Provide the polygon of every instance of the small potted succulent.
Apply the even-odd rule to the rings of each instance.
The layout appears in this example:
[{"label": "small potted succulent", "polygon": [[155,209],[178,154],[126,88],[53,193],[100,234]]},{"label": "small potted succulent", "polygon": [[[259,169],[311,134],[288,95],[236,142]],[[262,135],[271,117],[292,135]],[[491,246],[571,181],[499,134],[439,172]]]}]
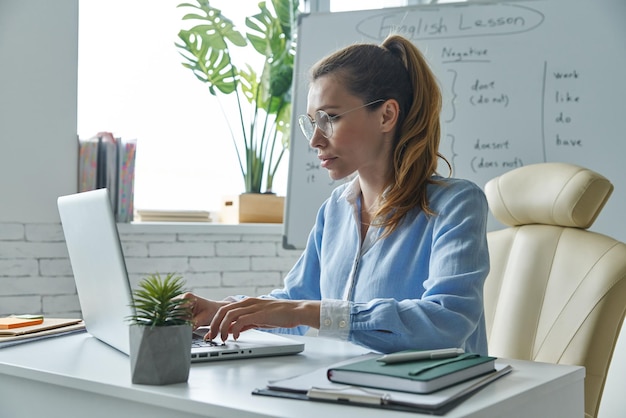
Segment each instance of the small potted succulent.
[{"label": "small potted succulent", "polygon": [[186,382],[189,374],[191,359],[192,326],[191,321],[191,305],[189,301],[180,297],[185,291],[183,278],[171,273],[162,278],[159,274],[154,274],[142,279],[133,291],[133,300],[131,304],[134,313],[128,318],[131,324],[129,328],[130,344],[131,376],[133,383],[159,385]]}]

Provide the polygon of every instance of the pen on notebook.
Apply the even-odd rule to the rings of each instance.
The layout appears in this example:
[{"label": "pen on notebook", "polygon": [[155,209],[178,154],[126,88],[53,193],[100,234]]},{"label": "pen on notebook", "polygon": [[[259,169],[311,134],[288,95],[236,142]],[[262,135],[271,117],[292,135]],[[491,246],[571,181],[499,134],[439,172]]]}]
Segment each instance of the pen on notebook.
[{"label": "pen on notebook", "polygon": [[445,348],[447,349],[442,349],[418,351],[410,351],[387,354],[376,360],[386,364],[390,364],[429,359],[438,359],[454,357],[464,354],[464,350],[459,348]]}]

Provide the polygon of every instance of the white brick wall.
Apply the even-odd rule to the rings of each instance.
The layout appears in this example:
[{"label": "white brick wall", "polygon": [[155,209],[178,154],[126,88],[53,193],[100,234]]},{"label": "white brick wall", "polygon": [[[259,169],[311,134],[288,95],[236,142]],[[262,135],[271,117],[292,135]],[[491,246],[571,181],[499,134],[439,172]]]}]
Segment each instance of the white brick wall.
[{"label": "white brick wall", "polygon": [[[147,274],[158,272],[162,274],[174,272],[184,277],[190,290],[202,296],[217,299],[236,294],[259,295],[282,285],[282,279],[299,257],[300,251],[282,249],[282,225],[199,225],[195,224],[161,225],[120,224],[119,230],[129,275],[132,287]],[[42,224],[0,223],[0,316],[15,313],[41,313],[48,316],[73,317],[81,316],[70,264],[60,224]]]}]

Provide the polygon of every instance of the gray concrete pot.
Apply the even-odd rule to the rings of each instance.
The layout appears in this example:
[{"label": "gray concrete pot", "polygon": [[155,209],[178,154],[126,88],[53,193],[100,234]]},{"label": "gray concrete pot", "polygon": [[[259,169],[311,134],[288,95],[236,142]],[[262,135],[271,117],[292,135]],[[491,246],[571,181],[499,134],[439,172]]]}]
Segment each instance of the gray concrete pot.
[{"label": "gray concrete pot", "polygon": [[192,326],[188,325],[165,326],[157,327],[134,325],[129,325],[131,373],[132,383],[156,385],[163,385],[186,382],[189,375],[191,360]]}]

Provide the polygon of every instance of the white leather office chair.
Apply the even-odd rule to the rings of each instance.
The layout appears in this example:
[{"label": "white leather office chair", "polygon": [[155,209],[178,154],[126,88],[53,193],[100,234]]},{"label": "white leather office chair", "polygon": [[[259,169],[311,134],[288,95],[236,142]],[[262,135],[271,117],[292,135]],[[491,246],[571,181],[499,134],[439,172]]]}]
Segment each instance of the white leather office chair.
[{"label": "white leather office chair", "polygon": [[488,233],[491,270],[485,284],[485,311],[490,355],[494,356],[582,366],[586,367],[585,388],[585,417],[596,417],[609,366],[626,311],[626,245],[607,236],[586,230],[596,218],[613,190],[613,186],[606,178],[588,169],[565,163],[541,163],[515,169],[489,181],[485,189],[491,213],[508,228]]}]

